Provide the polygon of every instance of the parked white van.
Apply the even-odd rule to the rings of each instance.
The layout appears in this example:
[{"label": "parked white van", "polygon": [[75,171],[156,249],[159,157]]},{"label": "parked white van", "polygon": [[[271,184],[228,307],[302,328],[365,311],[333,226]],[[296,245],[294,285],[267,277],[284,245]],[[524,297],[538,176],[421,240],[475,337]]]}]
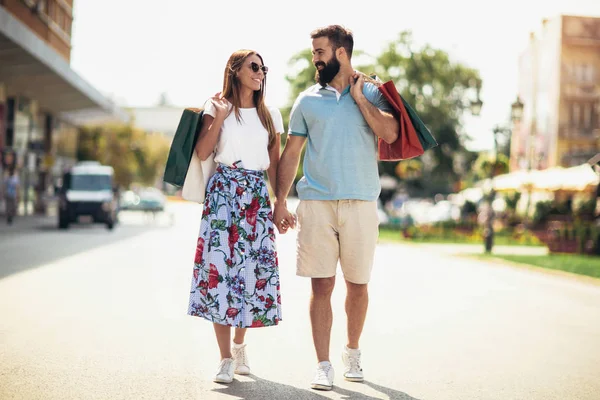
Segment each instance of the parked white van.
[{"label": "parked white van", "polygon": [[110,166],[103,165],[95,161],[86,161],[75,164],[63,177],[63,184],[59,191],[59,202],[58,225],[60,229],[67,229],[71,223],[77,222],[80,216],[90,216],[95,223],[105,223],[108,229],[113,229],[116,220],[117,202],[113,189],[113,183],[114,169]]}]

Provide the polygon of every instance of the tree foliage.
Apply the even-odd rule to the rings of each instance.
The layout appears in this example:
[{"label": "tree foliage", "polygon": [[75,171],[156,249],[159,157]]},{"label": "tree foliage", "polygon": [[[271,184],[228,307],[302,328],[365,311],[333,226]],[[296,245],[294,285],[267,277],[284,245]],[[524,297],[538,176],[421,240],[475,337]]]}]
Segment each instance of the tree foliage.
[{"label": "tree foliage", "polygon": [[499,153],[496,157],[482,151],[474,163],[472,172],[477,181],[508,173],[509,169],[509,158],[504,154]]},{"label": "tree foliage", "polygon": [[77,160],[95,160],[107,165],[111,165],[115,171],[115,183],[124,188],[129,187],[131,183],[138,183],[146,185],[153,185],[162,172],[170,144],[168,139],[161,135],[146,133],[129,125],[98,125],[83,127],[80,131],[77,152]]}]

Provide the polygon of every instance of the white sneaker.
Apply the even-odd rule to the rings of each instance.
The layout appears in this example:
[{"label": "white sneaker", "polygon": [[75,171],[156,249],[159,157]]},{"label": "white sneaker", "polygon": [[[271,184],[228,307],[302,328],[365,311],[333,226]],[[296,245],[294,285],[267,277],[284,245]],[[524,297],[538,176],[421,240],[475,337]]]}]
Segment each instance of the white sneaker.
[{"label": "white sneaker", "polygon": [[235,369],[235,373],[241,375],[249,375],[251,371],[250,370],[249,361],[245,349],[247,344],[238,345],[234,343],[232,347],[232,353],[234,361]]},{"label": "white sneaker", "polygon": [[234,376],[234,371],[235,367],[233,358],[226,358],[222,359],[219,365],[218,370],[215,377],[214,377],[213,381],[219,383],[232,383]]},{"label": "white sneaker", "polygon": [[334,371],[333,367],[329,361],[325,361],[318,364],[315,376],[311,384],[311,388],[321,390],[332,390],[333,386],[334,375]]},{"label": "white sneaker", "polygon": [[364,382],[364,374],[362,369],[360,365],[360,359],[361,353],[359,349],[350,349],[346,346],[344,346],[344,350],[342,354],[342,359],[345,366],[344,378],[349,381],[356,382]]}]

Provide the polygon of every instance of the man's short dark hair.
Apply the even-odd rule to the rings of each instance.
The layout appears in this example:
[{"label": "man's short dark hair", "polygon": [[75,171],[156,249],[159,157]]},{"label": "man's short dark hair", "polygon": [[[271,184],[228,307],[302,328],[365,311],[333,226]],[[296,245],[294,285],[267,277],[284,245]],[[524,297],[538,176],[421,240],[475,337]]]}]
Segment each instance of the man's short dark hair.
[{"label": "man's short dark hair", "polygon": [[351,58],[353,49],[353,35],[351,31],[339,25],[331,25],[324,27],[315,29],[311,33],[311,39],[314,39],[323,37],[327,37],[332,44],[334,51],[341,47],[343,47],[348,55],[349,60]]}]

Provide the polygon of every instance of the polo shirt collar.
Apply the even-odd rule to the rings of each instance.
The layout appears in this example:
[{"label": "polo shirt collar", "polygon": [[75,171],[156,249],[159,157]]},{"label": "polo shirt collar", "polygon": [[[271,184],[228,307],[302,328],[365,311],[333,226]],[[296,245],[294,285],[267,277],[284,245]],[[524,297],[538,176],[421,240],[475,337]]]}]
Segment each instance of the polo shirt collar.
[{"label": "polo shirt collar", "polygon": [[349,85],[345,87],[341,94],[337,89],[332,86],[328,84],[326,86],[322,86],[319,84],[316,85],[316,91],[321,90],[327,90],[335,93],[336,95],[337,100],[339,101],[340,97],[348,92],[350,87]]}]

